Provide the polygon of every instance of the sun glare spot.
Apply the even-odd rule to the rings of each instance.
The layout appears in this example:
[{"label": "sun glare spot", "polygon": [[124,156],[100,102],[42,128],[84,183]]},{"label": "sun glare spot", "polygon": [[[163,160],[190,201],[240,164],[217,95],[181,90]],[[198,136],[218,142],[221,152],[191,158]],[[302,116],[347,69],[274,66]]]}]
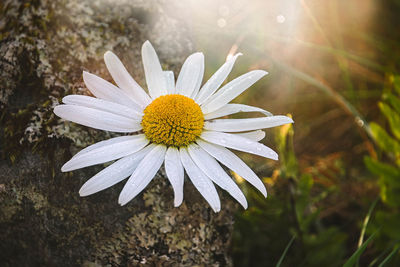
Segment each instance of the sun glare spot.
[{"label": "sun glare spot", "polygon": [[276,21],[281,24],[285,22],[286,19],[285,16],[284,16],[280,14],[281,15],[276,16]]},{"label": "sun glare spot", "polygon": [[217,20],[217,23],[218,27],[222,28],[226,26],[226,24],[227,24],[225,19],[221,18]]}]

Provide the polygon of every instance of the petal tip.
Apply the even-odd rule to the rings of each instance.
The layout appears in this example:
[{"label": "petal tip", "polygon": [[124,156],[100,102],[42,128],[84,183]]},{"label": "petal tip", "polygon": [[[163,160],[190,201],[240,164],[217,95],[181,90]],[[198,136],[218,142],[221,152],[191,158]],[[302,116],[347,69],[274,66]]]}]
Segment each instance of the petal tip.
[{"label": "petal tip", "polygon": [[147,40],[143,43],[142,47],[142,51],[144,51],[146,49],[154,49],[152,45],[149,40]]},{"label": "petal tip", "polygon": [[122,191],[118,199],[118,203],[121,207],[122,206],[126,205],[129,201],[126,196],[122,195]]},{"label": "petal tip", "polygon": [[192,55],[195,56],[199,57],[204,58],[204,56],[203,52],[197,52]]},{"label": "petal tip", "polygon": [[60,115],[60,110],[61,106],[64,106],[62,105],[58,105],[54,107],[53,111],[59,118],[60,116],[59,113]]},{"label": "petal tip", "polygon": [[88,83],[90,83],[89,79],[90,79],[95,75],[90,73],[91,72],[83,71],[82,75],[84,83],[85,83],[87,87]]},{"label": "petal tip", "polygon": [[64,172],[69,172],[70,170],[70,168],[68,166],[69,160],[68,162],[64,164],[61,168],[61,171]]},{"label": "petal tip", "polygon": [[106,51],[104,54],[104,59],[112,57],[116,56],[115,55],[112,51]]},{"label": "petal tip", "polygon": [[61,167],[61,171],[63,172],[67,172],[72,171],[77,169],[75,168],[74,167],[74,157],[73,157],[68,161]]},{"label": "petal tip", "polygon": [[180,206],[182,203],[183,202],[174,202],[174,206],[175,208]]},{"label": "petal tip", "polygon": [[86,191],[85,193],[85,190],[83,186],[82,187],[79,191],[79,196],[82,197],[88,196],[89,194],[88,195]]}]

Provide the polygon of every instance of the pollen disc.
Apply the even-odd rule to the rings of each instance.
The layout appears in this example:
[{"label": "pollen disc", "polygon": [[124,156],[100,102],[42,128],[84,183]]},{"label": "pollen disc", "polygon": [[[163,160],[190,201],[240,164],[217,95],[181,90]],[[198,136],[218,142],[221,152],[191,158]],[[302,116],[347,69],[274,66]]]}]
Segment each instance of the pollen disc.
[{"label": "pollen disc", "polygon": [[204,123],[204,116],[200,107],[194,100],[185,96],[176,94],[159,96],[144,109],[144,115],[141,124],[146,137],[153,143],[164,144],[168,146],[173,146],[177,147],[186,146],[195,141],[201,134]]}]

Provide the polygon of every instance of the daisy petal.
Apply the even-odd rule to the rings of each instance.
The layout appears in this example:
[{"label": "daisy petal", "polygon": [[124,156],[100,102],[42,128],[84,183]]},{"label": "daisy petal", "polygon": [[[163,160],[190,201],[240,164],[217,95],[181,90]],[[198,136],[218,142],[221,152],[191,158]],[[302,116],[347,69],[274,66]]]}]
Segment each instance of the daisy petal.
[{"label": "daisy petal", "polygon": [[276,160],[278,160],[278,156],[276,152],[266,146],[262,144],[243,137],[237,135],[220,132],[205,131],[201,134],[200,138],[209,142],[212,143],[231,148],[237,150],[257,155]]},{"label": "daisy petal", "polygon": [[81,197],[90,195],[96,193],[112,186],[118,183],[126,178],[132,174],[140,162],[149,151],[155,145],[149,145],[143,149],[131,155],[125,157],[117,161],[101,171],[88,180],[80,189],[79,193]]},{"label": "daisy petal", "polygon": [[184,174],[184,170],[180,158],[178,149],[174,147],[169,147],[166,153],[165,158],[165,170],[168,178],[173,188],[174,192],[174,206],[176,207],[180,206],[183,200],[183,194]]},{"label": "daisy petal", "polygon": [[132,77],[125,68],[123,64],[115,54],[108,50],[104,55],[105,63],[109,72],[113,78],[116,84],[133,100],[143,108],[148,105],[151,101],[150,97],[147,94],[143,89]]},{"label": "daisy petal", "polygon": [[193,161],[190,156],[188,152],[187,148],[183,147],[180,150],[180,155],[182,163],[189,177],[193,184],[200,193],[206,200],[214,211],[215,212],[219,212],[221,208],[220,200],[217,192],[215,187],[212,182],[199,168]]},{"label": "daisy petal", "polygon": [[87,87],[93,95],[98,98],[106,100],[126,106],[139,112],[141,112],[143,109],[126,94],[121,90],[117,87],[111,83],[93,74],[83,71],[83,79]]},{"label": "daisy petal", "polygon": [[202,110],[204,114],[212,112],[222,107],[228,103],[235,98],[252,85],[257,81],[267,74],[268,72],[260,70],[254,70],[242,75],[225,85],[206,102],[202,106]]},{"label": "daisy petal", "polygon": [[166,85],[167,93],[170,94],[175,94],[175,86],[174,73],[171,71],[163,71],[164,76],[166,81]]},{"label": "daisy petal", "polygon": [[120,194],[118,202],[121,206],[126,204],[136,196],[147,186],[157,173],[165,158],[166,146],[162,145],[157,145],[147,154],[139,164],[136,169],[127,182],[124,187]]},{"label": "daisy petal", "polygon": [[227,167],[239,175],[255,187],[267,198],[267,192],[265,187],[261,180],[257,176],[241,159],[232,152],[225,148],[221,146],[212,144],[201,140],[196,140],[197,144],[199,145],[212,156],[215,158]]},{"label": "daisy petal", "polygon": [[156,52],[150,42],[146,41],[142,47],[142,59],[145,73],[146,81],[148,88],[150,96],[154,99],[162,95],[166,95],[167,94],[165,78]]},{"label": "daisy petal", "polygon": [[194,53],[187,58],[182,67],[177,79],[176,88],[176,93],[189,97],[197,95],[199,89],[203,78],[204,72],[204,55],[201,53]]},{"label": "daisy petal", "polygon": [[257,142],[262,140],[265,136],[266,135],[264,131],[260,130],[255,130],[257,131],[253,131],[244,133],[240,133],[236,134],[236,135],[247,138],[249,139]]},{"label": "daisy petal", "polygon": [[238,56],[242,55],[243,54],[239,53],[235,55],[230,59],[223,64],[212,76],[204,85],[201,89],[198,95],[196,96],[195,101],[200,105],[204,103],[221,85],[225,80],[231,71],[234,64]]},{"label": "daisy petal", "polygon": [[141,120],[143,114],[130,108],[126,106],[105,100],[92,97],[83,95],[69,95],[62,98],[63,103],[67,104],[87,107],[96,109],[112,113],[118,115],[126,117],[137,120]]},{"label": "daisy petal", "polygon": [[64,172],[78,169],[90,166],[107,162],[124,157],[138,151],[147,145],[149,141],[141,134],[142,135],[128,136],[124,136],[118,137],[95,144],[96,147],[94,148],[89,147],[85,149],[87,151],[82,151],[76,155],[70,160],[62,166],[61,170]]},{"label": "daisy petal", "polygon": [[212,121],[206,121],[204,124],[204,129],[216,131],[235,132],[240,132],[268,128],[274,127],[290,123],[293,123],[293,121],[290,117],[284,116],[272,116],[268,117],[259,118],[237,119],[219,119]]},{"label": "daisy petal", "polygon": [[54,108],[54,113],[58,116],[62,118],[79,124],[97,129],[108,131],[117,132],[134,132],[142,129],[139,121],[128,118],[103,111],[91,108],[73,105],[59,105]]},{"label": "daisy petal", "polygon": [[76,153],[73,157],[77,157],[80,155],[86,154],[87,153],[95,149],[100,148],[105,146],[109,146],[125,141],[131,140],[132,136],[130,135],[126,135],[128,136],[121,136],[112,138],[102,141],[95,143],[83,149]]},{"label": "daisy petal", "polygon": [[226,173],[214,158],[200,147],[196,144],[188,145],[188,150],[191,157],[197,166],[214,182],[219,186],[225,190],[233,197],[247,210],[247,203],[246,199],[244,195],[240,189],[232,179]]},{"label": "daisy petal", "polygon": [[205,120],[207,120],[225,116],[241,112],[260,112],[267,116],[272,116],[272,113],[269,112],[260,108],[246,105],[242,104],[226,104],[226,105],[213,112],[204,115]]}]

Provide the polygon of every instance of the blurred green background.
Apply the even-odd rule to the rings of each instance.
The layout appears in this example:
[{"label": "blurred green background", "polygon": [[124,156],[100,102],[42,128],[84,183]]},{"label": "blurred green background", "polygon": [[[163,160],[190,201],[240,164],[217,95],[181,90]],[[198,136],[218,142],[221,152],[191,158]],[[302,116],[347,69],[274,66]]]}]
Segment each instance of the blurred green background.
[{"label": "blurred green background", "polygon": [[266,200],[246,183],[240,183],[250,200],[249,210],[237,212],[232,248],[235,266],[400,266],[400,96],[399,60],[400,56],[400,0],[328,0],[234,1],[190,0],[166,9],[171,15],[185,22],[196,46],[194,50],[203,51],[206,57],[206,79],[210,76],[228,56],[238,52],[243,53],[233,71],[231,78],[253,69],[266,69],[270,74],[241,96],[239,101],[264,108],[275,114],[291,114],[296,124],[267,131],[266,144],[276,149],[280,155],[280,162],[275,162],[246,155],[241,155],[266,183],[269,195]]}]

